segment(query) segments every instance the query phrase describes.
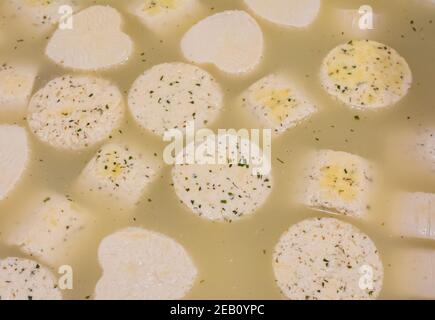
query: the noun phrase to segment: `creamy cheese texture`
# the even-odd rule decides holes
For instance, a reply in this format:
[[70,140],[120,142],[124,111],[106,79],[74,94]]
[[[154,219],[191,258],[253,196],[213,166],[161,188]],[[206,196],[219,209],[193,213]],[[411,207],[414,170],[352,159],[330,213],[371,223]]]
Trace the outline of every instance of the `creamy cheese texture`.
[[[382,288],[383,276],[383,267],[378,250],[370,238],[350,224],[331,218],[318,218],[303,221],[293,226],[282,235],[274,250],[273,259],[273,266],[276,282],[285,297],[294,300],[350,300],[375,299],[379,294]],[[361,270],[367,270],[371,274],[370,286],[364,284]]]
[[130,37],[122,31],[122,17],[118,11],[109,6],[92,6],[76,14],[71,17],[73,24],[72,28],[59,28],[52,36],[46,48],[46,55],[56,63],[67,68],[89,71],[101,70],[110,68],[126,62],[132,53],[133,49],[133,43]]
[[263,33],[259,25],[246,11],[235,10],[218,13],[208,17],[194,25],[183,37],[181,43],[181,49],[186,59],[193,62],[201,64],[213,64],[220,70],[226,73],[238,75],[250,72],[260,63],[263,55],[264,45]]
[[28,109],[28,124],[32,132],[43,142],[55,148],[71,151],[78,151],[99,144],[109,137],[112,132],[120,126],[124,113],[124,105],[123,98],[118,88],[107,80],[91,76],[66,75],[54,79],[49,82],[32,97]]
[[359,109],[373,109],[387,107],[393,105],[403,98],[407,93],[412,83],[412,73],[405,59],[396,51],[387,45],[375,41],[367,40],[352,40],[335,48],[327,55],[322,64],[320,75],[322,85],[327,92],[348,106]]
[[435,6],[432,0],[359,1],[342,0],[2,0],[0,10],[0,299],[104,299],[222,299],[226,300],[273,299],[433,299],[435,207],[435,73],[432,66],[435,55]]
[[157,299],[180,299],[185,296],[195,282],[197,274],[197,269],[189,255],[182,246],[172,239],[162,234],[155,232],[138,228],[128,228],[117,232],[103,239],[99,247],[98,255],[100,264],[103,269],[103,274],[96,285],[95,298],[101,300],[124,299],[140,300]]
[[172,129],[184,129],[191,122],[199,129],[213,124],[223,107],[223,93],[219,84],[213,76],[206,71],[196,66],[183,63],[165,63],[151,68],[138,77],[129,91],[128,102],[130,111],[137,123],[143,128],[161,136]]
[[11,257],[0,260],[0,300],[61,300],[62,298],[61,290],[58,288],[57,281],[51,270],[35,261],[21,258]]

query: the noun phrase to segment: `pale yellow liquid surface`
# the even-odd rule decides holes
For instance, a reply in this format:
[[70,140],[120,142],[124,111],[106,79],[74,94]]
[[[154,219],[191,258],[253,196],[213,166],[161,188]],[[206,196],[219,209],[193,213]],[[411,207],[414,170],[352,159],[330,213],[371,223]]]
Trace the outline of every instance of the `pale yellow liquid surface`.
[[[435,178],[433,174],[423,175],[406,174],[392,165],[384,139],[391,128],[410,128],[425,124],[435,124],[435,6],[426,5],[424,0],[367,0],[363,3],[371,5],[379,18],[373,31],[359,32],[336,15],[339,9],[358,9],[362,1],[346,0],[328,0],[323,3],[320,15],[313,25],[304,30],[280,28],[256,17],[265,35],[265,55],[261,64],[255,71],[244,77],[230,77],[211,66],[203,66],[216,77],[225,92],[225,110],[212,128],[253,128],[257,125],[235,102],[240,93],[261,77],[276,71],[286,72],[303,87],[322,110],[310,119],[274,140],[272,158],[274,182],[272,194],[264,205],[254,214],[234,223],[212,223],[200,218],[179,202],[171,185],[170,166],[165,166],[157,180],[149,188],[135,211],[130,214],[115,212],[109,209],[93,210],[99,226],[91,241],[80,250],[80,256],[68,262],[74,269],[74,290],[64,292],[64,298],[81,299],[91,296],[101,273],[97,258],[97,250],[101,239],[118,229],[128,226],[137,226],[161,232],[179,241],[191,255],[199,270],[198,280],[186,298],[197,299],[283,299],[273,277],[272,262],[273,249],[281,234],[292,225],[306,218],[327,215],[296,204],[291,195],[292,184],[298,179],[297,161],[308,149],[333,149],[357,154],[376,163],[383,175],[385,183],[378,196],[379,201],[372,209],[373,220],[365,222],[341,218],[351,222],[369,235],[379,248],[385,269],[384,285],[380,298],[415,298],[395,288],[399,280],[390,272],[398,262],[391,259],[392,253],[406,247],[419,247],[435,249],[434,242],[393,237],[382,225],[387,215],[383,209],[393,190],[435,192]],[[414,82],[408,96],[393,107],[374,112],[359,112],[341,105],[325,93],[320,85],[318,74],[322,59],[334,46],[355,38],[368,38],[388,44],[405,57],[413,72]],[[123,14],[125,22],[123,29],[134,39],[135,50],[129,62],[118,68],[97,74],[114,81],[125,94],[139,74],[154,65],[165,62],[185,61],[179,47],[181,37],[193,23],[208,15],[228,9],[247,9],[241,0],[203,0],[204,10],[190,21],[180,21],[179,27],[168,35],[160,36],[149,31],[132,15],[128,13],[123,1],[85,1],[84,4],[109,3]],[[71,194],[71,185],[96,150],[73,156],[57,152],[43,145],[32,136],[32,163],[27,175],[12,196],[0,204],[0,233],[6,232],[9,223],[34,193],[47,188],[65,194]],[[55,65],[44,54],[47,38],[32,38],[26,29],[16,27],[18,23],[8,20],[0,13],[0,26],[3,30],[0,51],[1,60],[11,57],[29,60],[39,65],[39,75],[34,90],[38,90],[48,81],[69,71]],[[166,144],[151,134],[139,130],[129,117],[123,126],[122,135],[148,148],[160,157]],[[0,247],[0,258],[8,256],[23,256],[17,248],[7,247],[1,242]],[[11,123],[11,119],[0,119],[0,123]],[[18,124],[28,126],[23,119]]]

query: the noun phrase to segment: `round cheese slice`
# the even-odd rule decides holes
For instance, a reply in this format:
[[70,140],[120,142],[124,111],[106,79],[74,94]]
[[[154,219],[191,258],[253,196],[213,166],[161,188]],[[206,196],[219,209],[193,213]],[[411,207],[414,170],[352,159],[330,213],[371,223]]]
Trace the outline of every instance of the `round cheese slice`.
[[161,136],[169,130],[174,129],[184,130],[190,121],[199,129],[212,123],[218,116],[223,106],[223,94],[219,85],[209,73],[193,65],[181,63],[165,63],[153,67],[141,75],[134,83],[129,93],[128,101],[129,109],[139,126]]
[[297,300],[356,300],[375,299],[379,294],[382,288],[383,276],[383,267],[376,247],[369,237],[350,224],[331,218],[316,218],[303,221],[293,226],[282,235],[274,250],[273,259],[273,268],[277,284],[285,296],[290,299]]
[[[172,178],[175,191],[181,202],[193,212],[202,218],[214,221],[223,221],[230,222],[252,214],[265,203],[271,193],[272,185],[272,176],[269,161],[257,144],[246,139],[242,139],[235,135],[222,135],[220,136],[209,136],[204,142],[197,145],[192,149],[189,145],[183,152],[186,157],[185,162],[179,162],[173,167]],[[192,150],[195,150],[195,159],[191,158]],[[248,149],[252,154],[246,154]]]
[[197,275],[197,269],[187,251],[177,242],[165,235],[156,232],[138,228],[127,228],[108,236],[101,242],[98,252],[99,261],[104,273],[96,285],[95,294],[95,300],[168,300],[181,299],[191,290]]
[[62,295],[57,285],[57,281],[51,271],[45,267],[34,261],[26,259],[13,257],[9,257],[4,259],[0,259],[0,300],[62,300]]
[[31,131],[44,143],[56,149],[66,151],[79,151],[100,143],[107,139],[114,130],[120,126],[124,113],[124,105],[122,96],[118,88],[106,80],[91,76],[65,75],[49,82],[33,96],[29,104],[27,120]]
[[383,108],[393,105],[402,99],[408,92],[412,83],[412,73],[406,61],[397,51],[386,45],[378,42],[367,40],[355,40],[338,46],[331,51],[325,58],[322,64],[320,74],[321,83],[324,89],[331,95],[350,107],[363,110]]

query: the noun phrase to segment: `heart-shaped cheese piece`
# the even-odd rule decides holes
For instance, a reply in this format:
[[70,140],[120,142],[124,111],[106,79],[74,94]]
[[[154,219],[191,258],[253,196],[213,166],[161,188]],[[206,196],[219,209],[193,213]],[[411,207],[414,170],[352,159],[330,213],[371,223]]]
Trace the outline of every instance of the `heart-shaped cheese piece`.
[[231,11],[224,11],[208,17],[195,24],[184,36],[181,42],[181,49],[186,59],[194,63],[203,64],[214,64],[217,68],[226,73],[238,75],[252,71],[260,62],[263,56],[263,33],[257,22],[248,14],[244,11],[236,10]]
[[56,30],[49,42],[46,49],[46,55],[56,63],[68,68],[81,70],[92,71],[114,67],[127,61],[131,54],[133,49],[133,43],[129,36],[122,31],[122,18],[118,11],[108,6],[93,6],[80,12],[72,17],[73,25],[71,29],[65,28],[60,28]]

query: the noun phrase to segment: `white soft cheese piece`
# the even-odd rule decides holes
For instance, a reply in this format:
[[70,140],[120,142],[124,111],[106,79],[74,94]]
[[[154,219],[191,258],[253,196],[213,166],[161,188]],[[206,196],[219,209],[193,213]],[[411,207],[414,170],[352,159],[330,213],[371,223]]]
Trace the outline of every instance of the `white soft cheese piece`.
[[[252,214],[264,204],[270,195],[273,183],[269,161],[257,144],[247,139],[243,139],[235,135],[223,135],[221,136],[209,136],[205,141],[193,147],[189,146],[183,151],[186,156],[186,161],[175,165],[172,171],[172,178],[175,191],[181,202],[193,212],[202,218],[214,221],[225,221],[230,222]],[[192,154],[191,150],[195,150],[195,161],[189,161]],[[247,149],[251,150],[251,154],[245,154]]]
[[413,193],[405,192],[401,192],[394,197],[389,216],[388,224],[395,235],[402,237],[406,237],[428,239],[435,239],[435,194],[418,192]]
[[235,10],[231,11],[224,11],[208,17],[195,24],[184,36],[181,42],[181,46],[182,52],[186,59],[192,62],[200,64],[213,64],[219,69],[227,73],[237,75],[246,73],[252,71],[261,61],[263,54],[263,34],[261,29],[258,24],[250,15],[243,11]]
[[129,12],[137,16],[144,25],[151,30],[159,34],[169,32],[186,20],[195,15],[201,8],[201,1],[197,0],[133,0],[129,7]]
[[275,134],[280,134],[297,125],[307,119],[317,111],[317,107],[307,99],[304,93],[294,84],[284,76],[275,74],[271,74],[259,80],[249,87],[242,96],[242,106],[255,116],[264,128],[272,129]]
[[24,128],[14,125],[0,125],[0,169],[1,173],[0,178],[0,201],[5,199],[14,190],[16,186],[21,180],[29,164],[30,153],[30,149],[27,134]]
[[370,109],[376,109],[391,106],[395,104],[407,95],[412,83],[412,74],[407,62],[399,53],[392,48],[384,44],[369,40],[354,40],[338,46],[331,50],[325,58],[322,64],[320,74],[321,83],[323,87],[329,94],[348,106],[354,108],[363,110]]
[[80,250],[80,245],[85,245],[94,222],[90,213],[71,199],[57,193],[44,191],[33,200],[30,207],[24,214],[20,215],[10,229],[6,237],[6,241],[9,245],[19,247],[23,252],[36,258],[54,267],[67,264],[77,255]]
[[100,148],[83,170],[76,184],[75,188],[86,197],[91,199],[99,203],[105,203],[130,208],[134,207],[141,198],[146,188],[153,180],[156,175],[158,168],[152,160],[150,156],[138,149],[125,143],[110,143]]
[[188,252],[179,243],[167,236],[156,232],[138,228],[127,228],[114,233],[103,239],[98,250],[98,259],[103,272],[102,276],[99,280],[95,289],[95,300],[165,300],[182,299],[192,288],[196,279],[198,271]]
[[31,98],[28,109],[27,121],[32,132],[44,143],[60,151],[80,151],[101,143],[108,138],[112,132],[120,126],[124,115],[125,108],[122,95],[118,88],[107,80],[91,76],[65,75],[50,81]]
[[364,218],[368,213],[371,201],[371,191],[373,184],[374,169],[372,164],[359,156],[344,152],[329,150],[320,150],[311,153],[305,160],[304,165],[304,180],[302,184],[300,201],[307,206],[317,209],[359,218]]
[[321,7],[321,0],[266,0],[268,1],[260,0],[244,0],[247,6],[257,15],[270,22],[286,27],[295,27],[300,28],[307,27],[312,24],[318,15]]
[[21,258],[9,257],[4,259],[0,259],[0,300],[62,300],[62,295],[60,290],[58,287],[56,278],[50,270],[39,263],[35,261]]
[[137,78],[129,92],[128,103],[130,111],[139,126],[156,134],[162,136],[169,130],[174,129],[184,130],[189,122],[194,123],[196,130],[212,124],[219,115],[223,105],[223,94],[219,85],[212,75],[196,66],[183,63],[165,63],[152,67]]
[[56,63],[68,68],[81,70],[92,71],[112,68],[126,62],[132,53],[133,49],[133,43],[129,36],[122,31],[122,18],[119,12],[114,8],[107,6],[92,6],[76,14],[72,17],[74,26],[70,29],[66,28],[58,28],[50,39],[46,48],[46,55]]
[[18,116],[24,115],[27,108],[28,102],[32,92],[36,76],[37,76],[37,68],[34,66],[23,64],[12,63],[4,62],[0,67],[0,114],[10,114]]
[[[333,218],[315,218],[302,221],[293,226],[282,235],[274,250],[273,257],[273,268],[277,284],[286,298],[294,300],[364,300],[377,298],[382,288],[383,280],[383,266],[376,246],[368,236],[352,225]],[[366,274],[370,276],[370,283],[363,281]]]

